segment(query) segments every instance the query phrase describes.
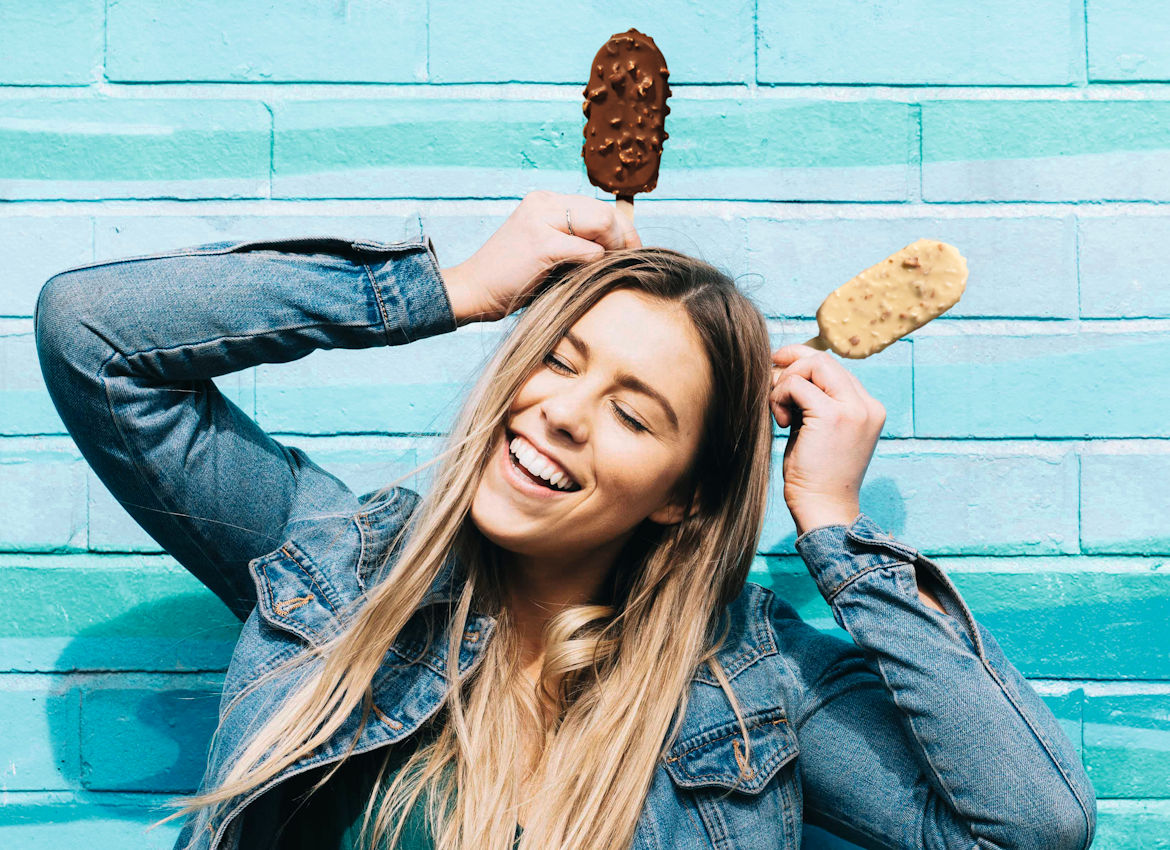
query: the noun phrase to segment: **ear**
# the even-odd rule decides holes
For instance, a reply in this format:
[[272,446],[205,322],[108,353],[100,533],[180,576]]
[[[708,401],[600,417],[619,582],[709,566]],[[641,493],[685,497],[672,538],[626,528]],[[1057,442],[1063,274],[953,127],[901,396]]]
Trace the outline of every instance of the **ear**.
[[700,497],[700,487],[696,484],[693,502],[688,513],[685,505],[676,500],[669,502],[648,516],[651,521],[661,525],[670,525],[679,523],[685,518],[691,517],[699,513]]

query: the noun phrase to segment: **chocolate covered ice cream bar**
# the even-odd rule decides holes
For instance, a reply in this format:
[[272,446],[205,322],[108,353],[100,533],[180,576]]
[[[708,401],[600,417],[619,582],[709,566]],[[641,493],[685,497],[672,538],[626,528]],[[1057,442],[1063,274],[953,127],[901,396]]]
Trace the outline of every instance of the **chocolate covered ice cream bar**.
[[671,111],[665,100],[672,94],[667,81],[669,74],[665,60],[652,38],[632,28],[626,32],[613,35],[596,54],[584,94],[583,110],[587,120],[582,151],[590,183],[618,196],[618,201],[631,203],[634,193],[652,191],[657,183],[661,153],[666,139],[665,116]]

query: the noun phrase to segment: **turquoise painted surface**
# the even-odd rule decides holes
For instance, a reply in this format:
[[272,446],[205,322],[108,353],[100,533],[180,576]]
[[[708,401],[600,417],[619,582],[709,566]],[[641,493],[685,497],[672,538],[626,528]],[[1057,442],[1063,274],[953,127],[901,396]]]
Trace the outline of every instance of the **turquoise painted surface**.
[[1148,0],[1086,0],[1086,16],[1088,24],[1088,71],[1090,79],[1097,81],[1164,81],[1170,79],[1170,55],[1165,47],[1170,41],[1170,6]]
[[1105,101],[946,101],[924,104],[923,111],[923,164],[948,161],[1076,156],[1080,155],[1154,150],[1163,151],[1170,147],[1170,102],[1135,100]]
[[924,437],[1015,437],[1019,438],[1170,437],[1170,367],[1163,355],[1167,338],[1166,332],[1095,332],[1087,328],[1080,332],[1036,335],[923,335],[915,341],[916,434]]
[[[861,494],[864,509],[895,535],[936,560],[1077,744],[1101,797],[1095,848],[1169,847],[1170,561],[1165,343],[1170,307],[1170,102],[1154,87],[1111,83],[1170,80],[1170,12],[1154,0],[1043,0],[1027,5],[828,0],[824,3],[664,0],[631,8],[605,0],[558,8],[539,3],[370,0],[282,9],[279,27],[262,0],[200,3],[198,11],[161,0],[69,0],[49,6],[0,1],[0,199],[0,310],[0,591],[9,603],[0,630],[1,847],[171,847],[174,825],[145,833],[171,792],[193,787],[213,718],[211,703],[240,624],[144,534],[88,470],[62,429],[41,382],[32,342],[32,306],[44,280],[67,267],[221,240],[326,235],[393,241],[427,232],[446,266],[469,257],[531,188],[602,195],[586,182],[580,156],[584,68],[606,35],[633,25],[651,34],[667,54],[674,93],[659,187],[636,203],[642,239],[705,257],[728,270],[770,316],[774,344],[808,339],[819,299],[863,268],[923,235],[958,245],[972,271],[965,297],[944,318],[866,362],[846,364],[887,408],[887,425]],[[425,492],[430,472],[407,475],[436,452],[459,402],[505,325],[375,352],[330,352],[216,379],[222,390],[275,434],[362,492],[399,478]],[[814,626],[844,638],[797,556],[777,477],[785,433],[777,430],[775,486],[753,578],[777,589]],[[851,846],[809,828],[805,847],[840,850]]]
[[768,83],[958,85],[1059,85],[1080,81],[1084,75],[1081,5],[1064,0],[1032,0],[1024,6],[1012,0],[985,0],[979,3],[937,2],[933,0],[903,0],[897,3],[874,3],[855,0],[823,0],[817,3],[767,2],[759,4],[759,81]]
[[216,0],[194,4],[173,3],[166,0],[109,0],[107,20],[107,76],[113,80],[132,82],[158,81],[345,82],[411,83],[427,80],[427,0],[348,0],[344,3],[308,3],[274,4],[266,0]]
[[0,0],[0,79],[9,84],[36,85],[83,85],[99,80],[102,60],[104,0],[63,0],[59,2],[31,4],[22,0]]
[[583,71],[610,35],[633,27],[650,34],[668,61],[671,87],[705,83],[743,83],[754,79],[754,3],[748,0],[711,3],[700,0],[655,0],[633,4],[612,0],[595,0],[563,5],[533,0],[512,0],[505,4],[494,2],[461,3],[454,0],[434,0],[430,4],[430,81],[444,83],[525,81],[584,84]]
[[243,102],[71,100],[6,101],[0,108],[0,144],[10,152],[0,169],[0,181],[17,180],[110,181],[264,177],[267,171],[269,130],[267,112],[260,104]]
[[[275,106],[275,172],[280,175],[384,166],[405,166],[580,170],[584,121],[578,101],[491,101],[457,99],[428,101],[373,102],[299,101]],[[908,108],[896,103],[716,101],[671,99],[662,167],[689,169],[761,167],[858,167],[907,163],[911,158]]]

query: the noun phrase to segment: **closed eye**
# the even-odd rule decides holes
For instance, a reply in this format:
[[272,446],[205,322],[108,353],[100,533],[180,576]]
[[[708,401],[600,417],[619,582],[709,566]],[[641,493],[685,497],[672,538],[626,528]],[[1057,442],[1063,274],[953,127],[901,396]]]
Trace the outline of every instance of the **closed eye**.
[[[645,432],[650,430],[637,419],[629,415],[619,406],[614,402],[612,406],[616,414],[627,426],[636,431],[641,432]],[[564,374],[572,374],[572,369],[557,358],[554,354],[550,353],[545,357],[543,362],[555,371]]]

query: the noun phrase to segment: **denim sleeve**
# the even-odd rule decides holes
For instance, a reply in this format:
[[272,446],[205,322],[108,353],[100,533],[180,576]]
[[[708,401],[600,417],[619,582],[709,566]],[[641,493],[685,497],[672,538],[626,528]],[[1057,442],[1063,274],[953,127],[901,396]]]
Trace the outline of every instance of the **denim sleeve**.
[[456,323],[430,241],[420,239],[388,244],[319,237],[263,242],[218,242],[151,256],[129,258],[71,268],[50,278],[40,292],[33,318],[38,356],[49,393],[64,424],[95,473],[131,515],[166,550],[244,619],[257,602],[247,562],[280,546],[286,525],[297,519],[356,512],[359,500],[341,481],[312,462],[301,450],[279,443],[215,387],[211,378],[260,364],[289,362],[319,349],[397,345],[455,329]]
[[[1090,845],[1096,825],[1096,797],[1075,749],[1046,705],[1005,656],[991,634],[976,622],[954,586],[938,566],[884,532],[863,513],[850,524],[815,528],[798,537],[796,546],[839,625],[853,638],[853,644],[811,628],[784,602],[776,601],[773,622],[795,668],[793,725],[798,737],[806,821],[868,848],[1010,848],[1018,850],[1082,850]],[[930,583],[947,614],[922,603],[917,592],[920,579]]]

